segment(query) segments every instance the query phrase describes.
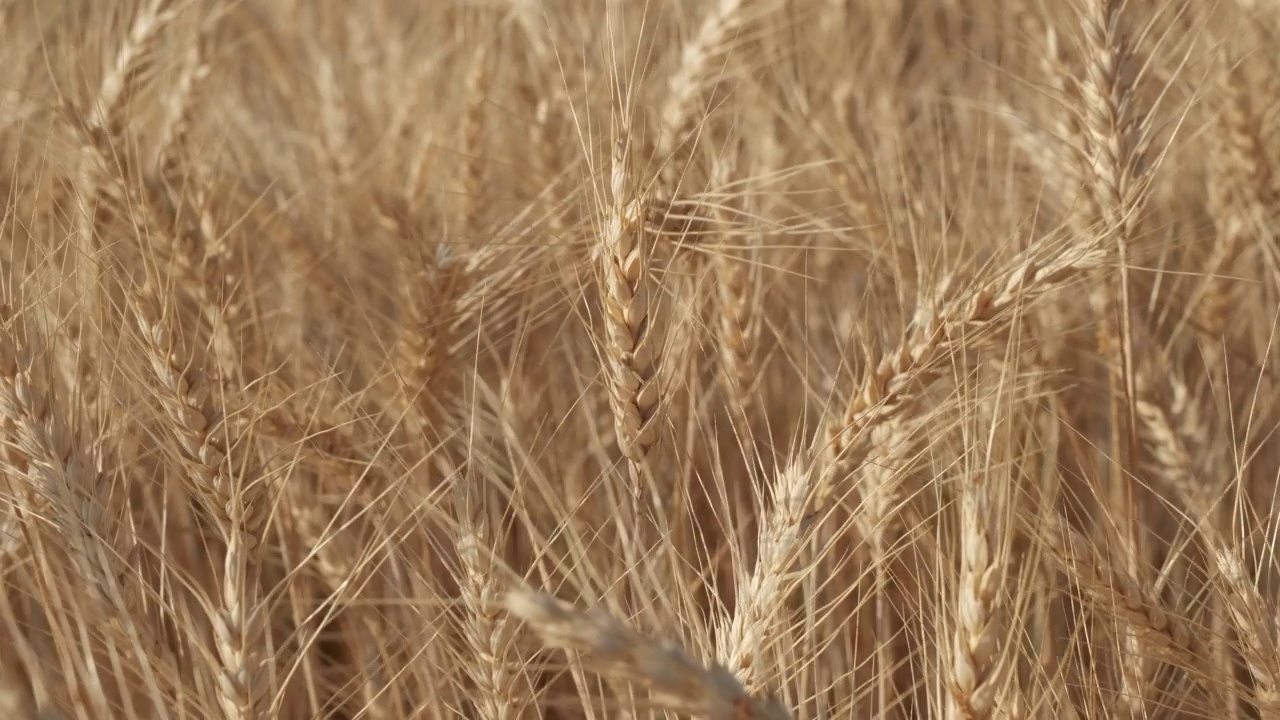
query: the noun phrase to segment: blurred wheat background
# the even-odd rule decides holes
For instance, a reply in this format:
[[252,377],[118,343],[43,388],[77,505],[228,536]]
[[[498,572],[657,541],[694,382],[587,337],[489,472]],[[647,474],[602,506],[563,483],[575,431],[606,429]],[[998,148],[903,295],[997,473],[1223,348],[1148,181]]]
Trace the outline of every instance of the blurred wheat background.
[[426,718],[524,719],[1167,718],[1280,719],[1278,302],[1280,6],[1271,0],[364,0],[5,0],[0,5],[0,707],[6,718]]

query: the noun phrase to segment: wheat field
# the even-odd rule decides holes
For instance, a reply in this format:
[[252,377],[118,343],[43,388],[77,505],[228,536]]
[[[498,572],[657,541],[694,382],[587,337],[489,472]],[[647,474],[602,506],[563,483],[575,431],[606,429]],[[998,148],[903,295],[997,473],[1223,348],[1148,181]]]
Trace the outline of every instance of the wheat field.
[[1280,5],[1273,0],[213,0],[1,0],[0,25],[0,714],[13,719],[473,718],[477,720],[1155,718],[1280,720],[1280,355],[1272,349],[1280,313]]

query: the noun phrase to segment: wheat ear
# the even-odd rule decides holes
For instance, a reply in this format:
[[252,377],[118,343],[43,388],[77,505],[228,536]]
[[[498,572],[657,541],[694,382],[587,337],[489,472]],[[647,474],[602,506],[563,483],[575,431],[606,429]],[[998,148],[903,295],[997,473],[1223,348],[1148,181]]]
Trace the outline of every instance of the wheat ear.
[[468,233],[478,234],[484,223],[484,214],[488,211],[486,193],[485,161],[483,155],[486,125],[485,121],[491,76],[488,46],[482,43],[476,49],[466,83],[466,106],[462,130],[463,140],[462,145],[466,160],[463,176],[462,192],[465,205],[462,221],[462,225]]
[[755,565],[737,576],[736,607],[732,615],[722,620],[717,636],[717,656],[723,659],[729,671],[741,679],[749,690],[758,688],[765,678],[766,669],[774,666],[770,643],[776,625],[781,619],[781,611],[797,579],[791,567],[803,549],[808,535],[805,519],[808,508],[812,469],[805,466],[797,459],[777,473],[772,488],[772,507],[759,532],[758,555]]
[[519,659],[512,656],[514,628],[508,618],[500,615],[501,593],[493,553],[493,536],[500,525],[494,522],[488,509],[490,492],[483,479],[465,477],[455,480],[459,525],[454,537],[462,571],[460,595],[465,614],[463,633],[468,649],[476,659],[474,664],[468,663],[468,671],[477,690],[475,704],[480,716],[492,720],[513,720],[521,716],[522,708],[514,699],[520,697],[517,686],[520,679]]
[[226,719],[259,718],[266,690],[261,673],[265,664],[261,644],[262,621],[256,568],[267,511],[259,478],[237,477],[223,435],[226,429],[222,413],[218,410],[200,366],[178,344],[152,288],[143,288],[133,300],[134,313],[153,375],[188,472],[184,478],[187,491],[203,508],[226,543],[219,606],[206,608],[213,625],[216,655],[221,663],[216,676],[216,699]]
[[[1277,632],[1275,614],[1247,573],[1243,560],[1212,521],[1215,516],[1212,496],[1196,473],[1187,436],[1175,429],[1164,404],[1157,399],[1153,379],[1145,373],[1137,408],[1143,436],[1149,445],[1162,480],[1170,485],[1180,500],[1194,516],[1216,572],[1216,584],[1239,641],[1241,654],[1254,680],[1257,709],[1263,720],[1280,719],[1280,648],[1276,643]],[[1169,382],[1181,385],[1180,379],[1170,375]]]
[[[719,311],[718,318],[721,365],[720,381],[730,401],[730,408],[740,421],[740,432],[751,436],[749,421],[752,413],[755,379],[758,372],[756,354],[761,323],[756,293],[757,268],[752,253],[740,250],[741,236],[735,229],[737,225],[729,208],[717,205],[716,213],[720,237],[726,241],[726,251],[716,256],[714,268]],[[719,158],[713,173],[713,184],[719,188],[726,188],[731,180],[735,157],[727,155]]]
[[[395,347],[394,356],[397,363],[397,377],[402,401],[415,411],[414,419],[420,427],[426,427],[444,393],[440,391],[444,374],[448,372],[449,349],[454,337],[451,331],[458,300],[466,281],[462,263],[451,254],[447,245],[441,244],[431,258],[414,247],[409,253],[412,270],[403,287],[406,309],[405,321]],[[405,241],[412,241],[413,235],[404,235]]]
[[126,582],[126,565],[132,558],[133,549],[117,526],[120,496],[113,499],[110,487],[84,450],[85,445],[52,392],[53,377],[41,363],[43,338],[14,312],[7,296],[0,298],[0,424],[12,432],[10,456],[21,461],[14,469],[28,484],[28,504],[18,514],[39,523],[43,514],[51,519],[61,537],[56,546],[65,548],[81,577],[87,579],[106,609],[126,614],[136,607],[139,597]]
[[1199,672],[1198,680],[1214,676],[1208,664],[1209,653],[1200,640],[1200,631],[1181,617],[1166,610],[1161,599],[1145,589],[1139,580],[1125,569],[1114,565],[1078,531],[1056,517],[1040,516],[1039,520],[1043,527],[1047,557],[1072,578],[1082,595],[1133,631],[1155,658]]
[[653,337],[650,267],[652,247],[651,238],[645,227],[641,199],[631,194],[628,145],[621,140],[615,146],[610,177],[610,199],[600,236],[601,250],[600,255],[605,323],[607,332],[604,345],[607,381],[614,414],[617,439],[621,450],[628,462],[632,480],[638,486],[644,481],[650,454],[654,451],[659,435],[661,393],[658,372],[660,339]]
[[[988,459],[988,467],[966,469],[959,493],[961,559],[956,626],[953,635],[948,716],[954,719],[977,720],[993,717],[1006,668],[1002,658],[1005,634],[1004,597],[1008,563],[1005,530],[1007,524],[1006,495],[1008,484]],[[996,442],[1000,426],[994,423],[987,441],[989,450]],[[966,447],[980,446],[981,438],[967,438]]]
[[214,32],[225,11],[219,8],[202,23],[195,40],[183,55],[180,73],[171,93],[165,98],[163,115],[157,134],[154,166],[163,174],[172,176],[177,174],[177,158],[174,151],[182,147],[189,131],[199,92],[211,74],[210,51]]
[[762,3],[750,3],[743,0],[719,0],[703,19],[696,34],[681,49],[680,64],[668,82],[666,96],[660,108],[657,147],[658,158],[662,165],[660,182],[667,199],[676,198],[681,171],[673,156],[693,133],[699,116],[697,103],[706,89],[723,70],[722,64],[727,50],[731,47],[735,34],[742,32],[750,23],[757,22],[778,6],[775,0],[767,0]]
[[[153,0],[135,16],[126,38],[117,49],[113,62],[104,75],[85,123],[75,123],[85,137],[89,154],[82,162],[79,192],[87,205],[80,210],[80,234],[83,242],[89,242],[100,194],[111,184],[112,141],[118,139],[123,127],[125,102],[152,61],[164,30],[178,17],[180,8],[174,0]],[[124,198],[111,198],[119,202]]]
[[597,671],[608,676],[641,682],[650,688],[658,705],[666,709],[700,714],[711,720],[789,720],[791,714],[773,698],[753,696],[731,672],[716,664],[707,666],[690,656],[686,650],[671,641],[654,642],[636,633],[601,607],[583,612],[549,595],[521,589],[506,595],[506,606],[509,611],[531,625],[547,645],[586,652]]
[[912,395],[912,384],[928,385],[939,379],[944,359],[963,344],[971,346],[982,337],[998,333],[1012,320],[1014,310],[1060,287],[1081,274],[1103,267],[1110,255],[1102,246],[1068,246],[1049,253],[1049,241],[1041,241],[1016,258],[1012,272],[981,282],[962,284],[953,276],[941,283],[926,307],[920,308],[900,343],[866,372],[839,421],[829,427],[831,461],[823,479],[821,497],[829,494],[833,483],[841,481],[863,458],[868,448],[868,432],[902,413]]
[[1206,361],[1220,382],[1225,382],[1222,352],[1218,346],[1227,330],[1231,304],[1238,295],[1231,280],[1217,276],[1230,273],[1252,236],[1260,231],[1267,233],[1267,217],[1275,206],[1275,179],[1262,131],[1262,121],[1242,71],[1227,58],[1224,85],[1227,97],[1214,138],[1217,151],[1209,162],[1210,175],[1206,182],[1207,207],[1214,222],[1217,236],[1207,260],[1199,302],[1190,302],[1200,333],[1207,345]]
[[[1080,84],[1084,131],[1090,163],[1079,174],[1090,181],[1097,218],[1091,218],[1115,243],[1119,265],[1120,285],[1119,309],[1115,308],[1109,277],[1100,278],[1094,294],[1095,310],[1100,314],[1099,337],[1100,349],[1118,369],[1123,388],[1116,387],[1116,374],[1111,374],[1111,454],[1110,501],[1116,506],[1115,515],[1125,519],[1122,547],[1138,553],[1133,522],[1137,512],[1129,507],[1129,484],[1121,459],[1135,449],[1136,420],[1134,416],[1135,380],[1132,317],[1131,245],[1136,240],[1137,224],[1146,196],[1150,169],[1145,165],[1149,139],[1146,114],[1135,112],[1136,94],[1130,65],[1136,59],[1122,25],[1123,0],[1087,0],[1081,20],[1088,61]],[[1127,685],[1125,696],[1132,712],[1141,714],[1147,683],[1142,662],[1125,663],[1121,667]],[[1122,430],[1126,424],[1119,410],[1122,398],[1127,398],[1127,442],[1122,443]],[[1136,658],[1146,655],[1131,637],[1126,641]],[[1137,567],[1136,556],[1129,561]]]

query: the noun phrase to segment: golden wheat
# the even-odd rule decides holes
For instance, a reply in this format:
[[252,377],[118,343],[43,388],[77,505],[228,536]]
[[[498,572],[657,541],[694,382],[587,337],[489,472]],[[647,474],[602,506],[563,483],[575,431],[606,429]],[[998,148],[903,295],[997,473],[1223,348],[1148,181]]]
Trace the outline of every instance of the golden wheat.
[[0,1],[0,198],[0,709],[18,718],[711,718],[1280,718],[1280,565],[1276,564],[1279,401],[1274,344],[1280,261],[1276,248],[1280,10],[1273,3],[734,0],[641,3],[586,0],[309,3],[292,0]]

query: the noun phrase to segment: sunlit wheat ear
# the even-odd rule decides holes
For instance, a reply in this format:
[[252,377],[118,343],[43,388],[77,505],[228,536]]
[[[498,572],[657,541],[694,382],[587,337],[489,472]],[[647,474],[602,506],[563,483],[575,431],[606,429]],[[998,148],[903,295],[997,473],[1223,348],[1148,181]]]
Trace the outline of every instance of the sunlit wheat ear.
[[546,644],[555,647],[583,651],[590,660],[592,670],[615,678],[643,684],[650,689],[657,707],[676,711],[698,713],[712,720],[789,720],[789,713],[776,699],[753,697],[729,671],[715,664],[708,666],[696,660],[677,644],[667,641],[656,642],[640,636],[602,608],[581,611],[551,596],[524,589],[510,592],[506,598],[506,609],[533,627]]
[[996,437],[1002,430],[998,411],[983,406],[999,406],[997,401],[979,404],[979,417],[994,425],[988,437],[966,431],[965,446],[981,448],[987,442],[985,466],[982,459],[971,461],[976,466],[963,468],[959,499],[961,559],[959,571],[956,614],[950,670],[948,718],[986,718],[996,716],[998,701],[1009,666],[1008,653],[1008,627],[1010,616],[1006,594],[1009,585],[1008,490],[1015,478],[1005,470],[991,466],[997,461]]
[[604,341],[605,373],[613,409],[619,447],[627,460],[633,483],[641,484],[649,458],[659,440],[661,396],[658,368],[661,339],[654,336],[655,323],[652,314],[657,297],[653,291],[650,267],[653,251],[651,234],[645,229],[643,199],[634,194],[634,180],[630,177],[629,148],[624,140],[615,145],[610,176],[608,205],[605,210],[600,240],[600,256],[606,336]]

